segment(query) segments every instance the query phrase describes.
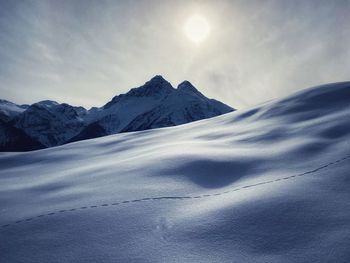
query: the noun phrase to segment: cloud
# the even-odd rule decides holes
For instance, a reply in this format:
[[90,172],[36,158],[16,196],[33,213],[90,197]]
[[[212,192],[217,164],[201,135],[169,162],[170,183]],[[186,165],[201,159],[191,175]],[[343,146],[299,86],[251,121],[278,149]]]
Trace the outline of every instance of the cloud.
[[[0,91],[3,98],[20,103],[31,103],[44,99],[52,99],[88,107],[103,104],[115,95],[141,85],[155,74],[163,74],[174,86],[185,79],[190,80],[205,94],[239,108],[245,107],[313,85],[349,79],[350,53],[350,19],[347,12],[350,6],[350,1],[243,1],[154,1],[2,1],[0,9],[0,62]],[[211,27],[210,37],[200,45],[193,45],[186,37],[183,31],[183,24],[192,13],[199,13],[206,18]]]

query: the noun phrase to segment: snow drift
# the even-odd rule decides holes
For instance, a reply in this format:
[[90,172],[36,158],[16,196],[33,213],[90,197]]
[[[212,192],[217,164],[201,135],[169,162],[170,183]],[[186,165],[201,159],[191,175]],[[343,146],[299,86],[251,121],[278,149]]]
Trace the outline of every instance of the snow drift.
[[279,262],[350,262],[350,179],[350,82],[325,85],[305,90],[283,99],[270,102],[247,110],[230,113],[217,117],[175,127],[118,134],[28,153],[0,153],[0,236],[0,262]]

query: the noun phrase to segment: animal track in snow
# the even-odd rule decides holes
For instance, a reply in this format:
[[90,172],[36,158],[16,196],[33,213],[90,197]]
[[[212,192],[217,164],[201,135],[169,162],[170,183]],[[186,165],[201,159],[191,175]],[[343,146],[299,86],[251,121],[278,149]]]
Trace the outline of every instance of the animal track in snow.
[[[283,181],[281,180],[288,180],[294,178],[301,177],[306,175],[315,173],[328,167],[337,164],[350,158],[350,155],[344,157],[333,162],[326,163],[327,164],[306,172],[285,177],[276,179],[243,186],[222,192],[214,193],[210,194],[206,194],[195,196],[174,196],[152,197],[148,197],[139,199],[129,200],[120,201],[112,203],[106,203],[98,205],[82,206],[78,208],[64,209],[44,214],[41,214],[37,216],[16,221],[15,222],[2,225],[1,227],[4,228],[21,223],[26,222],[32,221],[36,218],[40,218],[48,216],[53,216],[57,214],[73,212],[76,211],[102,207],[115,206],[131,203],[142,202],[156,201],[163,200],[177,200],[196,199],[212,197],[230,193],[267,184]],[[162,221],[160,225],[164,231],[164,222]]]

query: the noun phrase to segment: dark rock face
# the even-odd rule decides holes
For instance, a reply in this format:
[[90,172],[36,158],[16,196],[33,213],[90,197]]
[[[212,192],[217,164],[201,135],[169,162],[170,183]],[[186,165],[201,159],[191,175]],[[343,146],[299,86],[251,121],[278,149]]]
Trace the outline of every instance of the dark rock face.
[[94,122],[89,125],[77,135],[72,138],[68,141],[68,143],[87,139],[91,139],[100,137],[104,136],[109,135],[107,131],[100,125],[96,122]]
[[46,147],[40,143],[29,136],[24,132],[18,128],[14,127],[9,123],[3,122],[5,121],[0,120],[0,151],[12,152],[15,151],[29,151],[33,150],[42,149]]
[[143,85],[132,89],[127,93],[116,96],[101,108],[94,108],[87,110],[82,107],[75,107],[65,103],[61,104],[48,100],[39,102],[32,105],[18,105],[5,101],[0,101],[0,117],[2,112],[5,117],[1,118],[3,122],[0,131],[3,135],[0,139],[1,151],[8,149],[31,149],[56,146],[71,142],[100,137],[121,132],[134,131],[173,126],[216,116],[233,111],[234,109],[218,101],[206,97],[201,93],[188,81],[182,82],[176,89],[160,75],[154,77]]

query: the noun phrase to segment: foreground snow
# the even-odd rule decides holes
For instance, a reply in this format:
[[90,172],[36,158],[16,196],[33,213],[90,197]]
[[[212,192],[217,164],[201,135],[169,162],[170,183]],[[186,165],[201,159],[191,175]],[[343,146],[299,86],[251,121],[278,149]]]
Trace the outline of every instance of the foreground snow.
[[337,83],[307,90],[284,99],[267,103],[258,107],[176,127],[121,134],[28,153],[0,153],[0,262],[350,262],[350,256],[350,179],[350,83]]

